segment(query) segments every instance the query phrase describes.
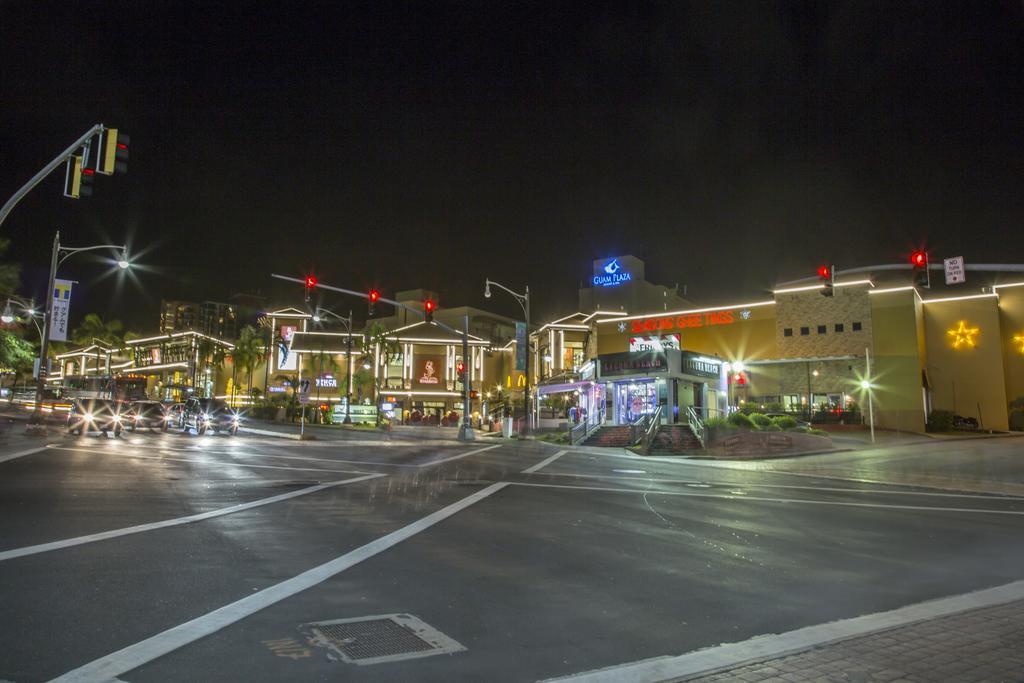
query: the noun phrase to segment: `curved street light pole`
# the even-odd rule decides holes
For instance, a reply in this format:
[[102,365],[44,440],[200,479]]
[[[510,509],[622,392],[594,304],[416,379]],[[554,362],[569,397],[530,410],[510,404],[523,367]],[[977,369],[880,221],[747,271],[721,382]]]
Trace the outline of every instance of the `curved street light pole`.
[[351,424],[350,410],[352,387],[352,373],[353,369],[352,365],[352,337],[353,315],[351,309],[347,318],[341,316],[328,309],[316,307],[313,318],[314,322],[319,322],[318,316],[322,313],[327,313],[345,325],[347,332],[347,341],[346,360],[348,364],[346,376],[346,410],[343,424]]
[[531,357],[530,348],[530,291],[527,284],[524,294],[520,294],[497,282],[486,278],[484,296],[489,299],[491,295],[490,289],[492,285],[503,290],[512,296],[520,304],[525,316],[527,350],[526,355],[526,366],[524,370],[524,406],[525,434],[531,433],[532,425],[530,406],[530,361]]
[[51,315],[56,275],[58,267],[71,256],[81,252],[104,249],[119,250],[121,255],[116,264],[123,270],[129,267],[127,245],[115,245],[109,244],[75,248],[62,246],[60,242],[60,235],[58,230],[54,238],[48,282],[42,318],[40,350],[35,402],[32,421],[36,423],[41,422],[42,402],[46,378],[46,369],[51,323]]

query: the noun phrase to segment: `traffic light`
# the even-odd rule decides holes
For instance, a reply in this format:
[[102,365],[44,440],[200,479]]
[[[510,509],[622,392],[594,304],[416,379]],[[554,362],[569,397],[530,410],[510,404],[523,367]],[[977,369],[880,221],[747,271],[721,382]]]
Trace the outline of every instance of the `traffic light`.
[[375,305],[380,298],[380,292],[375,289],[371,289],[368,294],[368,315],[371,316],[374,314],[375,309]]
[[459,378],[461,379],[465,372],[465,365],[463,361],[459,361],[456,366],[457,373]]
[[83,196],[87,197],[92,195],[92,183],[95,172],[91,169],[83,168],[83,156],[70,156],[67,161],[64,196],[77,199]]
[[913,270],[913,286],[923,288],[930,288],[929,261],[927,252],[923,250],[917,250],[911,253],[911,263]]
[[305,301],[309,303],[311,296],[311,291],[315,288],[317,284],[317,278],[311,274],[306,276],[304,286],[305,284]]
[[818,268],[817,274],[823,285],[821,292],[823,296],[829,297],[833,296],[834,290],[834,266],[830,265],[823,265]]
[[425,322],[432,322],[433,318],[433,313],[435,309],[436,305],[431,299],[425,299],[424,304]]
[[106,128],[101,135],[99,148],[96,158],[95,170],[105,175],[112,175],[115,171],[119,173],[126,173],[129,156],[129,144],[130,140],[128,135],[113,128]]

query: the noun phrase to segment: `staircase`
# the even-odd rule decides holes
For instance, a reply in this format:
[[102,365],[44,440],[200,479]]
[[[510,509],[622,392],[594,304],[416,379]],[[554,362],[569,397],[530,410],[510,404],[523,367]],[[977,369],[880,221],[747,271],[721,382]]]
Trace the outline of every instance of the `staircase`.
[[629,425],[624,425],[620,426],[607,426],[599,428],[588,438],[583,443],[583,445],[602,447],[612,447],[625,448],[631,445],[631,429]]
[[688,425],[684,424],[675,424],[671,425],[662,425],[653,439],[648,455],[670,455],[697,454],[703,452],[701,444]]

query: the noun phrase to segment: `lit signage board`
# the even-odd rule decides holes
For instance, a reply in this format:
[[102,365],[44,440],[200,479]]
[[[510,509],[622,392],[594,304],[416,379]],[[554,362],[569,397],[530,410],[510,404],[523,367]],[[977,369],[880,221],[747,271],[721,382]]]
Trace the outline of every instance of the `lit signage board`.
[[729,310],[700,313],[686,314],[675,316],[654,316],[630,321],[632,334],[641,334],[645,332],[652,332],[691,328],[698,328],[710,326],[731,324],[735,322],[734,312]]
[[419,371],[416,375],[416,384],[432,386],[440,384],[441,379],[439,373],[443,371],[442,361],[441,357],[426,357],[420,365]]
[[332,373],[323,373],[316,378],[316,386],[322,388],[338,388],[338,382]]
[[631,272],[623,270],[617,258],[613,258],[602,266],[602,272],[594,275],[592,279],[593,285],[604,287],[617,286],[621,284],[632,280],[632,276]]
[[629,351],[634,353],[638,352],[661,351],[668,349],[674,349],[679,350],[681,347],[681,333],[675,333],[664,336],[653,336],[647,335],[630,337],[629,344]]
[[668,361],[665,352],[648,352],[643,354],[637,353],[622,353],[604,354],[598,357],[600,365],[600,377],[606,377],[668,371]]

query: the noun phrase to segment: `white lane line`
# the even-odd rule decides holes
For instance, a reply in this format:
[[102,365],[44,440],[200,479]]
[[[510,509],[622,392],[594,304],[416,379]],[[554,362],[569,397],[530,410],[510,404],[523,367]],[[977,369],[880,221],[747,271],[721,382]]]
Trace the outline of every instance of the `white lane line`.
[[522,471],[521,474],[527,474],[535,472],[550,464],[569,451],[565,450],[561,450],[542,461]]
[[118,537],[197,522],[272,504],[335,487],[385,476],[384,474],[371,474],[364,476],[315,485],[290,492],[197,514],[112,530],[4,551],[0,551],[0,562],[17,558],[105,540]]
[[512,485],[548,488],[588,490],[593,491],[658,495],[752,501],[792,504],[825,505],[868,508],[970,513],[1024,516],[1024,510],[1007,510],[904,505],[898,504],[868,503],[781,498],[758,497],[758,496],[688,492],[680,491],[665,491],[650,489],[631,489],[607,487],[577,486],[523,482],[511,482]]
[[719,645],[677,656],[664,656],[548,680],[579,683],[626,683],[676,680],[728,670],[743,665],[790,655],[813,648],[881,631],[956,614],[966,611],[1003,604],[1024,598],[1024,581],[1016,581],[1009,584],[915,604],[887,611],[807,627],[779,634],[760,635],[742,642]]
[[[994,501],[1024,501],[1024,497],[999,494],[978,494],[920,491],[909,491],[886,489],[860,489],[841,487],[825,487],[773,484],[754,484],[750,483],[684,479],[666,479],[646,477],[635,477],[565,473],[548,473],[549,477],[569,477],[583,479],[596,479],[616,481],[633,481],[668,484],[699,484],[711,486],[750,488],[785,489],[847,493],[959,498],[978,499]],[[634,470],[613,470],[613,472],[631,472]]]
[[272,465],[264,465],[241,462],[228,462],[197,458],[181,458],[172,456],[144,455],[132,452],[124,452],[113,450],[97,450],[60,446],[47,446],[54,450],[63,450],[81,452],[97,455],[116,455],[121,457],[192,463],[215,467],[237,467],[299,471],[324,472],[339,474],[363,474],[367,473],[360,470],[344,470],[324,468],[278,466]]
[[54,679],[59,682],[78,681],[108,681],[197,640],[216,632],[276,603],[315,586],[350,568],[391,548],[508,486],[508,482],[498,482],[476,492],[421,519],[336,558],[277,584],[96,660]]
[[420,468],[433,466],[471,456],[479,453],[497,448],[498,448],[503,444],[497,444],[481,448],[480,448],[456,455],[427,462],[415,465]]
[[6,455],[0,456],[0,462],[4,462],[30,455],[46,450],[46,446],[44,445],[33,448]]

